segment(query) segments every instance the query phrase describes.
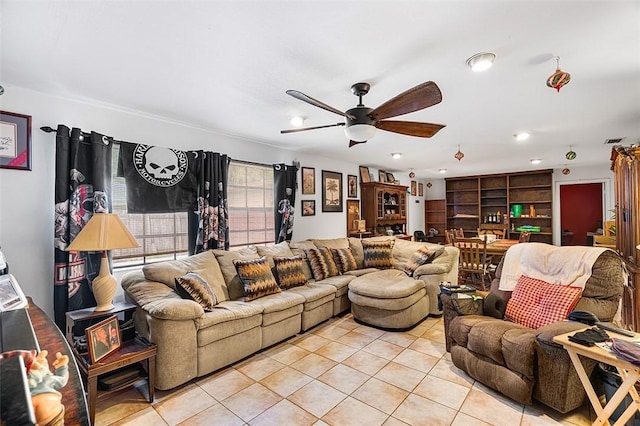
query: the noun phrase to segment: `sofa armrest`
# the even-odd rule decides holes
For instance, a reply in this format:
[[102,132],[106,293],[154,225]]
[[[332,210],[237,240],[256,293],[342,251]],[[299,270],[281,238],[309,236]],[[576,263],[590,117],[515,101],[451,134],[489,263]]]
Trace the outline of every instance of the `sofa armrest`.
[[430,263],[421,265],[414,271],[413,276],[419,280],[421,276],[426,275],[444,274],[450,271],[450,267],[448,264],[438,263]]
[[584,329],[587,325],[574,321],[559,321],[554,323],[548,324],[536,330],[536,338],[539,343],[550,345],[556,347],[560,347],[562,346],[554,342],[553,343],[553,338],[558,335]]

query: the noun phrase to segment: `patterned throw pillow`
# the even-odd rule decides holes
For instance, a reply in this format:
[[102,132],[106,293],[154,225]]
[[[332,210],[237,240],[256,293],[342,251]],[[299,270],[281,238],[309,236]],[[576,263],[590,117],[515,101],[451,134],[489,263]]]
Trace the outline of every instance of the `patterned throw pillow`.
[[279,287],[283,290],[305,285],[307,283],[307,279],[303,271],[303,259],[301,256],[283,257],[274,255],[273,260],[275,264],[275,268]]
[[307,255],[315,281],[319,281],[330,277],[339,275],[340,273],[334,261],[329,249],[321,246],[320,248],[307,250]]
[[436,252],[432,250],[425,246],[421,246],[417,251],[413,253],[411,257],[404,266],[403,270],[408,276],[412,276],[415,270],[420,266],[426,263],[430,263],[435,257]]
[[205,311],[212,311],[214,307],[218,302],[216,297],[209,285],[201,276],[193,272],[187,272],[186,274],[175,278],[175,287],[177,292],[182,298],[193,300],[201,305]]
[[264,256],[258,259],[246,260],[235,259],[233,262],[244,288],[244,301],[248,302],[270,294],[281,292],[269,266],[268,259]]
[[350,248],[338,249],[330,248],[334,260],[340,272],[344,273],[349,271],[358,269],[356,261]]
[[376,241],[362,240],[362,243],[364,255],[364,268],[371,268],[388,269],[393,267],[392,251],[394,240]]
[[522,325],[529,328],[536,329],[554,322],[565,320],[577,303],[583,290],[579,287],[551,284],[541,280],[521,275],[507,304],[505,315],[505,319]]

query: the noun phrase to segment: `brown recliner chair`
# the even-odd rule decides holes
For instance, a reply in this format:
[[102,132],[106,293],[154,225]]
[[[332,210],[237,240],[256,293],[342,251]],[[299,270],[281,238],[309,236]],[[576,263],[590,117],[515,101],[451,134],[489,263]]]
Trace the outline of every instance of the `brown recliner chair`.
[[[490,293],[484,298],[483,315],[458,315],[459,305],[448,296],[442,295],[447,343],[454,364],[478,381],[523,404],[532,404],[532,398],[564,414],[582,405],[585,397],[584,389],[567,353],[561,346],[553,342],[554,336],[586,327],[583,323],[568,321],[552,323],[535,330],[502,319],[506,305],[512,293],[498,290],[502,267],[502,261],[496,272],[496,278],[492,281]],[[626,281],[624,263],[617,253],[608,249],[598,257],[579,301],[574,310],[591,311],[602,321],[611,321],[616,314]],[[596,361],[581,359],[586,370],[596,381],[592,374]]]

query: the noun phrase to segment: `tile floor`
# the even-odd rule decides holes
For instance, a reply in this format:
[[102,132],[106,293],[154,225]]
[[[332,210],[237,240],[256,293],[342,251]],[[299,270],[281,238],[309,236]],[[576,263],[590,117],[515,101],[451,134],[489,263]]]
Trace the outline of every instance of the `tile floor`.
[[506,398],[468,377],[453,365],[445,349],[442,319],[428,318],[411,330],[404,332],[387,332],[355,323],[351,314],[332,319],[308,331],[256,354],[249,358],[208,376],[196,379],[171,391],[157,391],[155,403],[148,404],[142,394],[147,390],[133,388],[98,401],[96,425],[341,425],[448,425],[463,426],[486,425],[589,425],[594,414],[586,405],[565,416],[539,405],[525,407]]

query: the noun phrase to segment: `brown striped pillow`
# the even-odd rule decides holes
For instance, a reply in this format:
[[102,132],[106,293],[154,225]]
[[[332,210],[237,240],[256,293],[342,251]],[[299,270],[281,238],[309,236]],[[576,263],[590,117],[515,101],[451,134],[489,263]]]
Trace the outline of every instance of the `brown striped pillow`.
[[247,260],[234,259],[233,262],[244,288],[244,301],[247,302],[272,294],[277,293],[281,291],[273,275],[266,257],[262,257],[257,259]]
[[187,272],[186,274],[175,278],[175,287],[177,292],[182,298],[193,300],[201,305],[205,311],[212,311],[214,307],[218,302],[216,297],[209,285],[200,275],[194,272]]
[[344,273],[349,271],[358,269],[356,261],[350,248],[338,249],[330,248],[334,260],[340,272]]
[[315,281],[319,281],[330,277],[339,275],[340,273],[334,261],[329,249],[321,246],[320,248],[307,250],[307,255]]
[[283,290],[305,285],[308,282],[302,268],[303,260],[301,256],[284,257],[274,256],[273,258],[279,287]]
[[403,270],[408,276],[412,276],[415,270],[420,266],[426,263],[430,263],[435,257],[436,251],[430,250],[427,246],[423,246],[417,249],[412,255],[405,265]]
[[392,251],[394,240],[376,241],[362,240],[362,243],[364,255],[364,268],[370,268],[389,269],[393,267]]

